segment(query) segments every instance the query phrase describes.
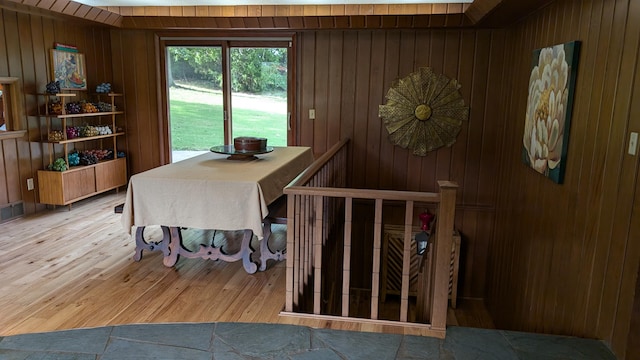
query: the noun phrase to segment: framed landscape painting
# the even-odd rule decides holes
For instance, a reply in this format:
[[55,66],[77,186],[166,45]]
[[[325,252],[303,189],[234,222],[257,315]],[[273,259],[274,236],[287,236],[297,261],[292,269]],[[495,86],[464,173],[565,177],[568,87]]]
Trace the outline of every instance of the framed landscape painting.
[[563,183],[565,169],[573,101],[579,53],[580,42],[575,41],[535,50],[533,56],[529,82],[522,155],[525,164],[557,183]]
[[52,81],[59,81],[61,90],[87,90],[86,75],[86,71],[84,59],[84,55],[80,53],[76,52],[53,49],[51,51],[52,72],[54,77]]

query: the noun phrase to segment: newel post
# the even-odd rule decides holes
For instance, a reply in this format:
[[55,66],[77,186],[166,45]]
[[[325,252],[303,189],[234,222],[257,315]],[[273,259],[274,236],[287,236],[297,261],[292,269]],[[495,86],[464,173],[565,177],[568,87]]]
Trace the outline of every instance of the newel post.
[[436,223],[435,260],[435,270],[433,287],[434,291],[431,315],[431,325],[434,330],[445,330],[447,314],[449,285],[449,271],[454,228],[454,223],[456,199],[457,183],[449,181],[438,181],[440,200]]

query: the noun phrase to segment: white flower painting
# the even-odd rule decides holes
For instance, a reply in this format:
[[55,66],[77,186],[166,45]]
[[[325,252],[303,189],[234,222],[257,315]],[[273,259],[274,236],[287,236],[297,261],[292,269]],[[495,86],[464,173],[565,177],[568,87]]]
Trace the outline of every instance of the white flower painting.
[[530,76],[523,142],[523,159],[525,163],[538,172],[548,177],[558,184],[563,182],[568,142],[569,129],[579,49],[579,42],[570,42],[536,50],[533,55],[533,61]]

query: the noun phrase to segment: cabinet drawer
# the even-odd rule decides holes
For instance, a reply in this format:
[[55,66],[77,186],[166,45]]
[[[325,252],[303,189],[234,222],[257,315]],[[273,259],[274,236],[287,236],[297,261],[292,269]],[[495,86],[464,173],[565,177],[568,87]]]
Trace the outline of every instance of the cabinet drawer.
[[96,184],[96,191],[100,192],[126,185],[126,162],[125,158],[120,158],[115,160],[97,164],[95,168]]
[[90,167],[85,169],[80,169],[76,171],[71,171],[63,173],[63,177],[64,199],[65,203],[70,201],[96,192],[96,176],[93,168]]

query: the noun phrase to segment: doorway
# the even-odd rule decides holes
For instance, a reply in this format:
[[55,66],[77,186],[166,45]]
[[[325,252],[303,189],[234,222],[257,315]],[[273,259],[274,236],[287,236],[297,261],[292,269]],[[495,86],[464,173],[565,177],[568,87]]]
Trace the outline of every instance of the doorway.
[[208,152],[212,146],[232,144],[235,137],[250,136],[267,138],[269,146],[283,146],[292,145],[291,100],[291,41],[223,40],[218,41],[204,40],[184,44],[177,40],[166,43],[165,50],[168,126],[171,163]]

